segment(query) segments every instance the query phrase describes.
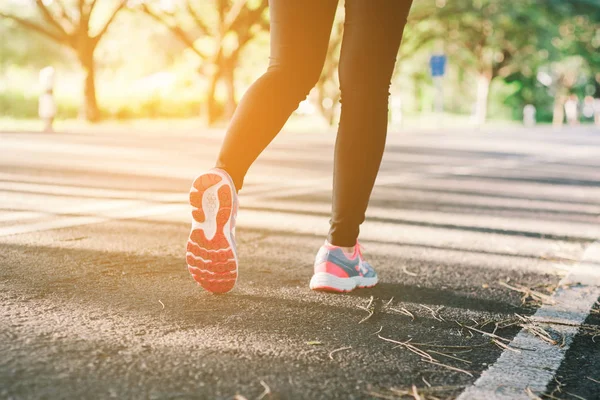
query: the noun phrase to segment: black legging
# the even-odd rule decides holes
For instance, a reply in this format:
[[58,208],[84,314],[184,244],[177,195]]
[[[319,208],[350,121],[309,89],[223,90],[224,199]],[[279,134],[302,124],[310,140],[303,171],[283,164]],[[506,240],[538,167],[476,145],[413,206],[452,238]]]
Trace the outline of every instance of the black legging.
[[[334,245],[350,247],[355,245],[381,161],[384,149],[387,129],[389,86],[404,28],[412,0],[345,0],[346,13],[339,69],[342,108],[335,148],[332,215],[328,241]],[[247,91],[236,110],[227,132],[216,166],[225,170],[231,175],[238,190],[242,187],[245,174],[253,162],[279,132],[291,114],[318,81],[326,55],[338,0],[270,0],[271,42],[269,68]]]

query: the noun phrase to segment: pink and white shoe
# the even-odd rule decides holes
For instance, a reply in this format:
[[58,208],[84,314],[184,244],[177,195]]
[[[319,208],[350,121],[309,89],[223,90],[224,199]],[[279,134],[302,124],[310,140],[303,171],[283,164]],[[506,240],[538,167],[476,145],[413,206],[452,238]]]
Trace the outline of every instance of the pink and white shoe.
[[238,274],[238,263],[235,239],[235,221],[238,207],[237,194],[232,179],[223,169],[213,169],[195,178],[190,193],[190,203],[193,208],[191,232],[187,244],[186,259],[189,271],[195,281],[205,289],[213,293],[226,293],[234,288]]
[[378,278],[376,273],[372,266],[364,260],[359,243],[355,245],[353,255],[349,257],[340,247],[325,243],[318,252],[316,258],[314,266],[314,274],[309,285],[312,290],[330,291],[337,292],[348,292],[358,288],[366,288],[375,286],[378,282]]

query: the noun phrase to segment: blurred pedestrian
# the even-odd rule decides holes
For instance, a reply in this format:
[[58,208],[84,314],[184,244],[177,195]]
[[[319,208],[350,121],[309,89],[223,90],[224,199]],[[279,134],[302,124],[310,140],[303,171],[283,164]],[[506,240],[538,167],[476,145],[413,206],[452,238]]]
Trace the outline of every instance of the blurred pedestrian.
[[596,98],[594,101],[594,107],[595,125],[599,127],[600,127],[600,98]]
[[525,126],[527,127],[531,127],[535,126],[536,122],[536,110],[535,106],[531,104],[527,104],[524,108],[523,113],[523,121]]
[[40,72],[39,77],[40,89],[41,89],[39,98],[38,111],[39,116],[44,125],[43,132],[53,132],[53,123],[56,113],[56,105],[53,94],[54,86],[55,72],[53,67],[45,67]]
[[585,96],[583,103],[582,110],[582,118],[583,116],[585,122],[592,121],[594,120],[594,99],[593,97],[588,95],[589,96]]
[[566,118],[569,125],[577,125],[579,122],[578,100],[577,96],[573,94],[573,95],[569,96],[567,100],[564,105]]
[[[190,192],[193,220],[186,255],[189,270],[196,281],[211,292],[226,292],[232,289],[237,279],[238,263],[234,233],[237,204],[237,196],[249,167],[279,132],[289,117],[319,79],[326,55],[338,0],[269,0],[271,50],[269,68],[247,91],[236,110],[226,134],[215,168],[197,177]],[[340,59],[339,72],[342,106],[334,156],[333,200],[329,234],[317,254],[310,284],[311,289],[345,292],[355,288],[374,286],[379,281],[376,272],[363,258],[357,239],[384,150],[387,128],[389,87],[411,0],[345,0],[345,24]]]

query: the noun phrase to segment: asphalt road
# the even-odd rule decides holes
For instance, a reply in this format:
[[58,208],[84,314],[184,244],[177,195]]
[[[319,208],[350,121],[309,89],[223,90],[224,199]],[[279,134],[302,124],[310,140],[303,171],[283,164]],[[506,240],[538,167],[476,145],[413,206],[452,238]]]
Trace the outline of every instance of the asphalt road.
[[[311,292],[308,288],[313,258],[327,231],[334,135],[330,133],[290,133],[280,135],[250,172],[240,198],[238,249],[241,263],[238,284],[232,293],[216,297],[201,290],[187,273],[184,254],[189,227],[188,189],[193,177],[213,164],[223,132],[170,132],[148,134],[126,130],[107,133],[0,133],[0,399],[134,398],[139,399],[285,399],[456,398],[473,386],[481,374],[511,352],[520,355],[511,368],[523,375],[541,365],[552,381],[531,381],[521,396],[598,399],[600,395],[600,331],[598,305],[583,308],[584,325],[572,323],[575,334],[561,334],[559,323],[537,325],[543,332],[535,336],[521,319],[558,306],[551,297],[581,289],[588,298],[596,293],[600,257],[593,251],[600,237],[600,131],[588,126],[557,131],[548,128],[390,133],[382,168],[361,235],[366,255],[379,272],[381,283],[376,288],[340,295]],[[513,347],[511,340],[520,332],[547,344],[562,355],[548,368],[542,351]],[[593,279],[558,285],[571,272],[586,270]]]

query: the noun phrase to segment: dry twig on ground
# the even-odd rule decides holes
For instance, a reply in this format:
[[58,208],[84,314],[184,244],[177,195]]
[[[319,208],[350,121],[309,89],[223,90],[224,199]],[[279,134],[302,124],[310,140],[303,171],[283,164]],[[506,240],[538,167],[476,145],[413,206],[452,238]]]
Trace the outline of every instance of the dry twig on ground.
[[525,391],[529,398],[533,400],[544,400],[538,396],[534,393],[533,392],[528,386]]
[[517,353],[521,353],[521,351],[519,349],[513,348],[501,342],[496,339],[492,339],[492,342],[497,346],[505,350],[507,350],[512,351]]
[[331,351],[329,354],[329,358],[332,360],[334,360],[333,355],[334,354],[340,351],[347,350],[352,348],[352,346],[347,346],[345,347],[339,348]]
[[260,380],[260,384],[264,387],[265,390],[264,391],[257,399],[257,400],[261,400],[266,396],[271,394],[271,390],[269,386],[262,380]]
[[413,314],[405,308],[403,307],[399,308],[389,308],[389,310],[393,311],[409,316],[414,322],[415,318],[414,314]]
[[396,400],[398,399],[394,396],[390,395],[386,395],[384,394],[371,391],[367,391],[363,393],[373,397],[378,398],[389,400]]
[[501,340],[510,343],[510,340],[492,333],[486,332],[470,326],[462,324],[457,321],[455,321],[458,325],[469,330],[474,331],[483,335],[491,338]]
[[588,377],[585,378],[596,383],[600,384],[600,381],[592,378],[588,376]]
[[434,310],[430,307],[429,307],[422,304],[420,306],[424,308],[429,311],[434,319],[441,322],[445,322],[445,321],[442,317],[438,315],[438,312],[444,308],[444,306],[439,307],[438,309]]
[[366,321],[374,315],[374,307],[372,307],[372,305],[374,298],[375,297],[371,296],[368,304],[366,307],[360,306],[356,306],[359,308],[363,310],[368,312],[368,315],[360,321],[359,320],[359,324],[360,324]]
[[503,281],[499,281],[500,285],[509,289],[515,291],[522,293],[521,301],[523,305],[533,302],[533,303],[550,304],[556,304],[556,301],[550,296],[540,292],[524,286],[520,285],[513,286]]
[[[537,337],[551,344],[556,345],[559,343],[551,337],[552,336],[543,328],[535,322],[530,318],[522,316],[518,314],[514,315],[522,322],[521,326],[524,330]],[[563,344],[564,342],[564,335],[563,337]]]
[[[410,343],[410,339],[403,342],[384,337],[378,334],[377,336],[382,340],[396,344],[395,348],[403,348],[412,352],[420,356],[422,361],[426,362],[443,367],[448,369],[466,374],[472,377],[473,375],[468,371],[445,364],[442,363],[426,351]],[[460,361],[469,363],[468,361],[446,354],[446,353],[430,351],[430,352],[447,357],[459,360]]]

